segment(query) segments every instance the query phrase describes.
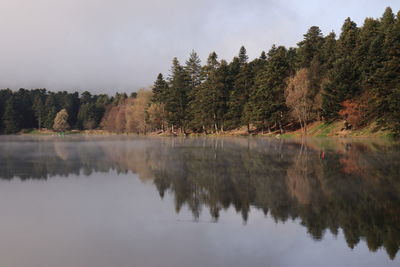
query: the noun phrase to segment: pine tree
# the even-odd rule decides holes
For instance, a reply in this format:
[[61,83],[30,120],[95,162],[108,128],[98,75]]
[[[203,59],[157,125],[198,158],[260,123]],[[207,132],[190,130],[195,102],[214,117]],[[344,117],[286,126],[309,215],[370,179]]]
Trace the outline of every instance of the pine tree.
[[189,82],[189,77],[186,71],[180,64],[177,58],[174,58],[171,70],[171,75],[169,79],[169,85],[168,90],[166,96],[165,107],[168,114],[168,120],[169,124],[173,127],[179,127],[182,131],[186,132],[186,127],[189,120],[188,117],[189,114],[187,109],[189,100],[190,87]]
[[15,101],[13,96],[10,96],[6,102],[4,112],[2,118],[2,131],[6,134],[10,134],[17,133],[20,129],[20,122],[16,109]]
[[395,22],[395,16],[392,9],[389,7],[387,7],[384,12],[380,20],[381,26],[381,31],[386,33],[391,31],[393,26]]
[[356,52],[358,48],[358,45],[360,30],[355,23],[349,18],[347,18],[342,27],[342,32],[338,41],[337,42],[337,57],[327,75],[328,81],[324,86],[322,94],[322,114],[326,120],[330,120],[337,119],[339,110],[341,109],[341,102],[347,99],[351,99],[362,92],[360,88],[360,73],[359,66],[353,62],[356,62]]
[[324,88],[322,100],[322,112],[324,117],[329,120],[336,119],[338,118],[338,113],[341,108],[341,102],[347,99],[351,99],[360,92],[358,81],[359,75],[357,70],[355,69],[353,61],[349,57],[345,57],[337,60],[334,64],[333,68],[329,74],[329,83],[326,84]]
[[322,62],[322,74],[324,77],[327,72],[327,71],[331,69],[336,59],[336,42],[337,44],[336,38],[336,34],[333,32],[329,33],[324,39],[324,41],[321,47],[321,53],[320,51]]
[[386,35],[384,46],[386,56],[386,60],[382,63],[382,67],[378,69],[372,79],[374,85],[375,103],[374,110],[380,124],[400,133],[400,63],[400,12],[398,13],[396,21]]
[[164,79],[163,75],[160,73],[158,75],[153,87],[152,92],[153,90],[153,95],[152,102],[157,103],[165,103],[166,99],[166,94],[168,90],[168,84]]
[[239,51],[238,60],[239,67],[237,75],[235,75],[233,83],[233,89],[230,93],[228,107],[228,112],[227,116],[228,120],[228,128],[236,128],[245,125],[249,126],[249,122],[247,118],[244,113],[246,104],[249,98],[250,90],[254,82],[252,70],[247,62],[248,58],[246,50],[243,45]]
[[190,80],[189,83],[192,88],[194,88],[202,83],[202,72],[201,61],[197,53],[193,50],[192,51],[189,58],[186,62],[185,70],[187,73]]
[[1,133],[3,128],[2,124],[3,124],[2,120],[4,112],[5,112],[5,108],[7,100],[12,96],[12,91],[9,89],[2,89],[4,90],[0,90],[0,133]]
[[359,28],[358,28],[356,23],[354,22],[349,18],[347,18],[344,23],[342,27],[342,31],[339,39],[337,44],[338,52],[339,57],[343,58],[347,57],[351,58],[353,55],[357,46],[359,34]]
[[241,66],[245,65],[247,63],[248,59],[246,48],[243,46],[241,46],[238,57],[239,58],[239,62]]
[[44,127],[48,129],[52,129],[53,125],[54,119],[57,113],[57,109],[56,102],[55,98],[54,93],[50,93],[47,97],[45,103],[45,112]]
[[299,68],[306,68],[310,67],[311,62],[316,58],[316,60],[320,60],[321,46],[323,45],[324,39],[320,28],[316,26],[312,26],[304,36],[304,40],[298,43],[298,49],[297,54],[299,62]]
[[360,30],[359,39],[359,43],[357,47],[355,52],[354,61],[358,68],[360,73],[360,85],[364,91],[369,90],[371,86],[370,79],[381,65],[384,56],[382,47],[383,48],[382,44],[385,38],[383,32],[380,31],[380,22],[377,20],[371,18],[367,18],[364,22],[363,26]]
[[[92,95],[90,92],[84,91],[80,98],[80,106],[79,111],[77,117],[77,127],[80,129],[93,129],[97,127],[100,122],[101,118],[99,118],[103,110],[99,110],[96,106],[97,97]],[[127,97],[126,93],[120,94],[116,93],[117,97],[113,100],[115,101],[117,98],[118,104],[123,102]]]
[[[79,95],[78,91],[73,93],[65,93],[62,97],[61,104],[60,108],[65,108],[67,111],[69,116],[68,117],[68,122],[71,127],[72,127],[76,126],[78,118],[77,119],[80,107],[80,102]],[[108,95],[107,98],[108,100]]]
[[260,54],[260,59],[265,61],[267,58],[265,51],[262,51],[261,56]]
[[44,117],[45,109],[41,95],[36,95],[33,102],[33,108],[38,125],[39,131],[42,127]]
[[281,128],[286,110],[284,91],[286,86],[285,80],[290,75],[291,70],[288,58],[288,51],[282,46],[279,47],[273,46],[268,53],[267,61],[263,70],[258,73],[255,79],[254,89],[252,91],[248,105],[252,107],[251,114],[251,121],[263,130],[269,129],[274,125],[277,127]]
[[216,69],[219,65],[217,53],[213,52],[209,54],[207,60],[207,64],[203,68],[202,72],[203,72],[204,81],[201,85],[196,87],[192,89],[189,96],[190,100],[189,106],[191,115],[191,127],[196,131],[200,131],[207,132],[207,129],[211,127],[212,121],[212,111],[209,106],[212,99],[210,99],[210,94],[213,90],[212,77],[215,73]]
[[206,79],[217,69],[219,65],[218,56],[215,52],[211,52],[208,57],[207,59],[207,63],[203,68],[202,73],[203,71],[203,78]]
[[215,52],[212,52],[207,60],[208,64],[203,68],[207,70],[207,79],[198,87],[192,92],[192,100],[190,104],[190,111],[191,109],[193,119],[192,124],[195,130],[206,132],[210,131],[214,132],[223,131],[224,127],[224,117],[227,107],[227,85],[226,81],[228,76],[228,64],[223,59],[220,64],[217,60],[217,56]]

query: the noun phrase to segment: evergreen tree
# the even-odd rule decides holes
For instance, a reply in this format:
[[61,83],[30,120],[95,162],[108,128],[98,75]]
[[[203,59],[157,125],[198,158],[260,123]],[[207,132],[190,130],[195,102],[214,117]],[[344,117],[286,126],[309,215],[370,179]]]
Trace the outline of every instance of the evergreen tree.
[[363,90],[370,90],[370,79],[381,65],[382,60],[384,56],[382,43],[384,42],[384,35],[380,29],[380,22],[377,20],[371,18],[367,18],[364,22],[363,26],[360,30],[359,39],[359,43],[356,49],[354,58],[356,58],[354,62],[359,70],[360,74],[360,86],[362,86]]
[[55,98],[54,93],[50,93],[47,97],[45,103],[45,112],[44,127],[48,129],[52,129],[54,121],[54,119],[57,113],[58,108],[57,110],[56,102]]
[[265,51],[262,51],[261,56],[260,54],[260,59],[265,61],[267,58]]
[[[93,129],[97,127],[100,121],[100,116],[105,110],[99,110],[96,104],[97,98],[96,96],[92,96],[90,92],[84,91],[80,98],[80,108],[77,117],[77,127],[80,129]],[[125,99],[127,98],[126,94],[120,94],[117,98],[121,99]]]
[[328,77],[330,82],[325,85],[323,93],[322,104],[322,112],[324,117],[329,120],[338,119],[338,113],[341,108],[341,104],[344,100],[353,98],[355,94],[359,93],[359,88],[357,83],[359,75],[357,71],[354,67],[352,60],[348,56],[337,60],[334,64],[333,68],[330,72]]
[[298,43],[298,49],[297,54],[299,62],[299,68],[306,68],[310,67],[312,60],[321,60],[320,55],[321,51],[321,47],[324,42],[324,38],[321,31],[319,27],[313,25],[304,36],[304,40]]
[[203,72],[204,79],[207,79],[218,67],[220,63],[219,63],[217,54],[215,52],[211,52],[213,53],[210,53],[207,59],[207,63],[203,68],[202,72]]
[[343,58],[347,57],[352,58],[353,55],[357,46],[358,41],[359,29],[356,23],[354,22],[349,18],[347,18],[344,23],[342,27],[342,31],[339,39],[337,45],[338,57]]
[[169,85],[168,90],[166,96],[165,107],[168,113],[168,120],[169,124],[173,127],[178,127],[185,131],[188,122],[187,118],[188,116],[188,112],[187,108],[189,100],[190,87],[189,82],[189,77],[186,71],[180,64],[177,58],[173,58],[173,64],[171,70],[171,75],[169,81]]
[[244,46],[241,46],[238,57],[240,65],[242,66],[246,64],[248,60],[248,57],[246,49]]
[[79,110],[80,108],[80,103],[79,94],[78,92],[70,93],[64,92],[66,93],[61,96],[61,103],[60,108],[65,108],[69,116],[68,117],[68,124],[71,126],[75,126],[77,123]]
[[38,125],[39,131],[42,127],[45,113],[45,108],[42,97],[41,95],[36,95],[34,98],[33,104],[33,108]]
[[202,72],[201,61],[197,53],[193,50],[192,51],[189,58],[186,62],[185,70],[190,80],[189,81],[190,86],[193,88],[201,84],[202,80]]
[[5,107],[4,112],[2,118],[2,132],[6,134],[12,134],[18,132],[20,129],[20,122],[19,117],[17,113],[15,101],[13,96],[9,97],[5,104]]
[[32,99],[31,91],[22,88],[13,94],[14,96],[14,101],[17,114],[18,115],[20,119],[19,126],[22,128],[28,129],[36,127],[35,118],[34,113],[32,109],[32,103],[33,97]]
[[347,18],[342,27],[342,32],[338,41],[337,42],[337,58],[327,76],[328,82],[324,85],[322,97],[322,114],[324,118],[330,120],[337,119],[339,110],[342,108],[341,103],[346,99],[351,99],[361,93],[360,86],[360,75],[359,66],[353,63],[356,61],[356,54],[360,31],[355,22],[354,22],[349,18]]
[[382,63],[382,67],[379,68],[372,79],[375,97],[374,102],[374,110],[381,125],[385,126],[397,132],[400,132],[400,52],[400,12],[398,13],[396,21],[386,35],[384,46],[386,56],[386,60]]
[[241,126],[243,122],[245,125],[249,126],[249,122],[246,117],[244,113],[246,104],[249,98],[250,90],[252,86],[253,82],[253,74],[251,68],[247,62],[248,58],[247,54],[246,49],[242,46],[239,51],[238,60],[239,67],[237,75],[235,75],[233,85],[233,89],[230,93],[228,107],[227,122],[229,128],[235,128]]
[[381,26],[381,31],[386,33],[391,31],[393,26],[395,22],[395,16],[392,9],[389,7],[387,7],[384,12],[380,20]]
[[166,100],[166,94],[168,91],[168,84],[164,79],[163,75],[160,73],[158,75],[153,87],[152,92],[153,90],[153,95],[152,102],[157,103],[164,103]]
[[255,81],[254,88],[250,97],[249,105],[251,108],[251,121],[264,130],[269,129],[274,125],[277,127],[281,128],[286,110],[284,91],[286,86],[285,80],[290,75],[291,71],[286,48],[273,46],[268,53],[268,57],[264,69],[257,74]]
[[325,37],[324,36],[324,41],[321,47],[321,52],[320,52],[322,64],[321,69],[322,67],[322,74],[324,77],[327,72],[327,71],[331,69],[336,59],[336,33],[332,32]]
[[5,111],[5,108],[7,100],[11,97],[12,97],[12,91],[9,89],[2,89],[4,90],[0,90],[0,133],[2,133],[3,125],[2,127],[3,122],[2,121],[3,115]]
[[207,59],[208,64],[203,68],[207,70],[207,79],[199,86],[192,91],[192,100],[190,104],[190,108],[192,113],[192,126],[195,130],[207,132],[210,131],[214,132],[223,131],[224,127],[224,117],[227,107],[227,85],[226,81],[228,74],[228,64],[223,59],[220,64],[217,60],[217,56],[214,52],[209,55],[208,61]]

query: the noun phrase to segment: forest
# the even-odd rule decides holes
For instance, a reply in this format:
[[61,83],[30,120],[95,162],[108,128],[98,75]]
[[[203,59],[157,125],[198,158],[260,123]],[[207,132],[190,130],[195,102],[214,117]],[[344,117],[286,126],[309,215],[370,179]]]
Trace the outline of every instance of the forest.
[[215,52],[210,53],[204,66],[196,52],[192,52],[183,65],[174,57],[169,75],[159,74],[151,89],[142,89],[129,95],[121,92],[112,97],[105,94],[94,95],[90,93],[52,92],[45,89],[21,89],[14,91],[7,89],[0,90],[0,133],[7,134],[17,133],[24,129],[46,128],[61,131],[68,129],[99,129],[119,133],[140,133],[169,131],[175,133],[219,133],[245,127],[249,133],[282,133],[299,128],[307,135],[307,125],[320,120],[327,123],[340,120],[345,122],[345,127],[355,129],[374,124],[379,128],[388,130],[396,134],[400,133],[400,11],[396,16],[389,6],[380,18],[366,18],[361,27],[347,17],[338,36],[333,31],[325,36],[317,26],[310,27],[296,47],[273,46],[266,52],[262,51],[260,57],[250,61],[245,46],[241,47],[238,54],[229,62],[219,58]]

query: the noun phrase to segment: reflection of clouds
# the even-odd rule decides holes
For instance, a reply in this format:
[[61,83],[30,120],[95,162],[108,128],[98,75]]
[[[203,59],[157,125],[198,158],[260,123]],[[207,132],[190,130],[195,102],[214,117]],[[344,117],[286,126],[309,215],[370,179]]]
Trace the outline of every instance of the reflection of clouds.
[[[349,246],[354,248],[364,237],[371,250],[384,246],[391,258],[396,255],[400,242],[400,230],[397,226],[400,219],[400,196],[399,165],[400,151],[396,145],[330,139],[324,140],[282,140],[255,138],[153,138],[113,136],[115,137],[69,137],[62,140],[56,139],[38,139],[27,141],[21,137],[20,142],[0,142],[0,177],[10,179],[19,172],[26,174],[20,179],[51,177],[57,175],[67,176],[71,173],[81,173],[88,175],[98,172],[136,173],[141,181],[146,181],[155,185],[162,198],[167,191],[173,197],[176,211],[190,210],[195,220],[206,210],[216,222],[225,209],[234,208],[247,221],[251,216],[250,211],[252,207],[259,209],[276,220],[284,222],[292,218],[298,218],[314,239],[322,239],[328,229],[335,234],[342,228]],[[346,167],[351,163],[354,168]]]

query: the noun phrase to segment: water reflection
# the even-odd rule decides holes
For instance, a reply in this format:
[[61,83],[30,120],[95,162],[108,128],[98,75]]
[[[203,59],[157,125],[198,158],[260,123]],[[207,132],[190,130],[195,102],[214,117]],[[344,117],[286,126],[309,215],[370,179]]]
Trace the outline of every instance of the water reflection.
[[383,247],[391,259],[395,258],[400,246],[400,153],[399,145],[386,143],[378,140],[358,141],[343,139],[331,139],[309,140],[304,142],[268,139],[225,138],[215,139],[144,138],[122,137],[70,137],[63,139],[50,137],[42,138],[0,137],[0,179],[11,180],[17,178],[22,180],[33,179],[47,179],[53,176],[90,175],[94,172],[108,172],[113,169],[119,173],[137,172],[141,180],[154,183],[162,199],[166,193],[174,195],[176,212],[180,212],[183,206],[187,206],[192,212],[194,220],[198,220],[202,212],[209,212],[215,222],[219,220],[221,210],[233,207],[241,214],[244,224],[248,220],[250,208],[255,207],[279,221],[298,219],[316,241],[323,239],[326,230],[335,235],[342,229],[348,246],[353,249],[361,240],[365,241],[371,251],[375,251]]

